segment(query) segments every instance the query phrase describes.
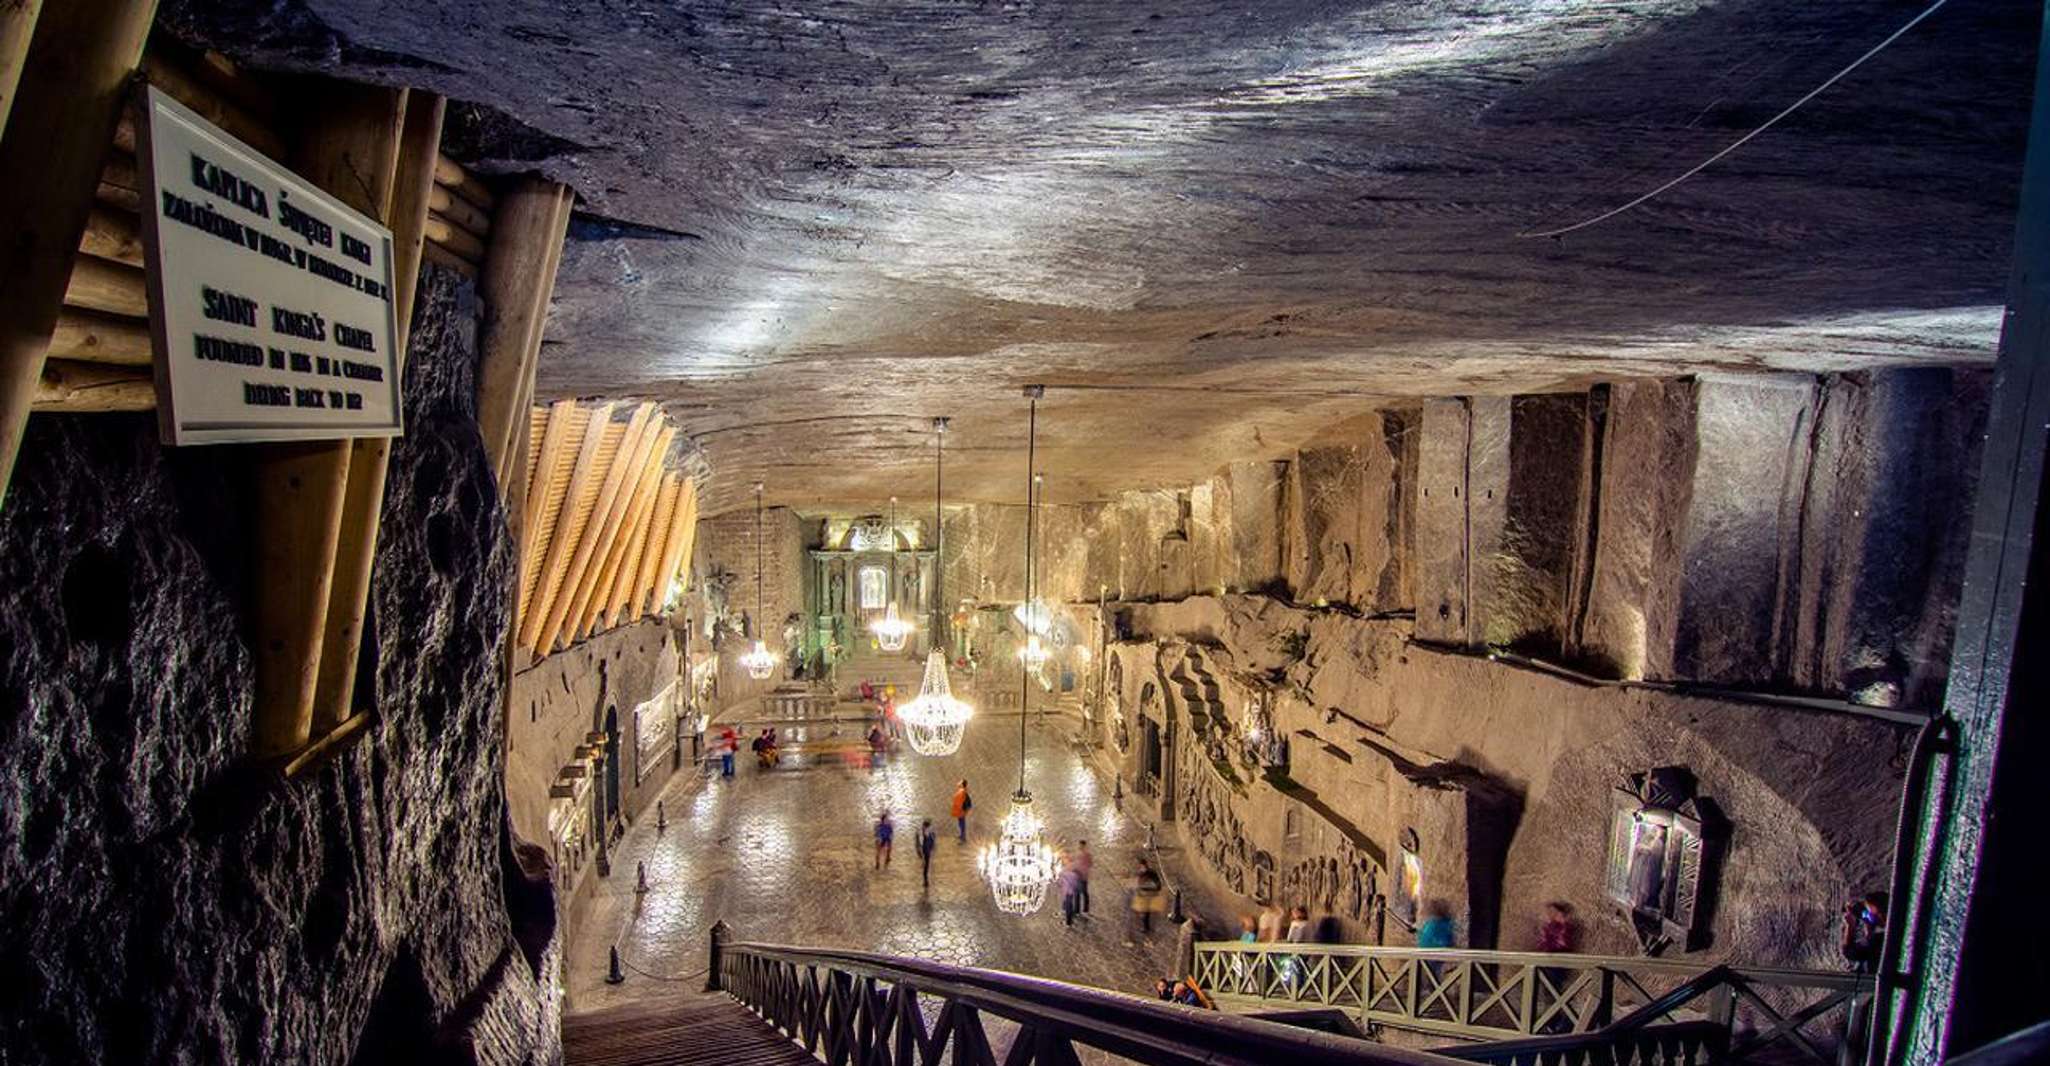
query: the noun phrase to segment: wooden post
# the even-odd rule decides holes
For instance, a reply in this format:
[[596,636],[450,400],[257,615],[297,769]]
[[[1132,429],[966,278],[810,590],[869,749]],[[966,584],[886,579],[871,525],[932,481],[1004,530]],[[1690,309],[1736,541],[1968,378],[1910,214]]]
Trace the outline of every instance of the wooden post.
[[0,0],[0,129],[4,129],[8,112],[15,98],[15,93],[43,0]]
[[[6,54],[0,52],[0,68],[16,85],[6,97],[7,121],[0,142],[0,204],[0,275],[6,278],[6,298],[0,301],[0,506],[13,469],[99,174],[123,100],[127,79],[136,66],[155,15],[156,0],[64,0],[33,18],[34,30],[17,71]],[[24,30],[19,15],[7,18],[4,39],[18,38]]]
[[479,422],[488,454],[502,478],[508,469],[505,458],[514,443],[516,418],[526,416],[521,399],[527,395],[568,222],[570,194],[565,185],[529,177],[502,195],[492,223],[481,288],[486,304],[478,398]]
[[[326,625],[341,540],[352,450],[350,440],[269,445],[253,448],[258,533],[257,650],[253,755],[260,758],[287,757],[305,748],[313,737],[314,709]],[[347,205],[377,220],[387,216],[398,163],[398,142],[407,91],[318,82],[308,90],[296,170]]]
[[[312,724],[315,737],[337,727],[350,716],[381,517],[392,440],[380,437],[352,441],[334,580],[324,628]],[[445,97],[411,91],[405,95],[389,214],[384,220],[393,233],[392,261],[400,375],[403,369],[418,278],[427,200],[432,187],[445,109]]]

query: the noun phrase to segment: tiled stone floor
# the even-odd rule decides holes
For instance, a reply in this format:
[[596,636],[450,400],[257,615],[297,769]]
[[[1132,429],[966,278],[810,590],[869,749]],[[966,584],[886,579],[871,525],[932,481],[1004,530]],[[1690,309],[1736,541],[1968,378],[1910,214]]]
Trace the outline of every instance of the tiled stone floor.
[[[1091,916],[1064,929],[1056,896],[1029,918],[1002,915],[976,872],[974,855],[993,833],[1017,780],[1018,718],[983,717],[971,726],[960,754],[928,759],[904,750],[878,770],[805,765],[758,772],[744,750],[734,780],[682,775],[667,794],[668,827],[658,833],[651,812],[629,831],[613,856],[612,872],[574,907],[566,981],[569,1012],[596,1010],[700,988],[709,926],[723,917],[739,940],[855,948],[1037,975],[1141,994],[1171,968],[1176,930],[1157,917],[1151,935],[1142,934],[1127,905],[1126,886],[1147,836],[1144,820],[1115,808],[1110,792],[1057,724],[1029,729],[1027,777],[1052,840],[1065,847],[1084,837],[1096,856]],[[912,839],[920,817],[931,817],[942,834],[929,890],[922,888]],[[968,845],[957,844],[946,809],[956,780],[966,776],[975,799]],[[897,821],[897,850],[889,869],[873,871],[872,823],[884,805]],[[607,986],[608,948],[617,943],[628,969],[625,983]],[[636,862],[646,862],[650,889],[644,897],[634,892]],[[1168,878],[1183,882],[1175,851],[1161,848]],[[1214,920],[1222,910],[1190,895],[1184,905]]]

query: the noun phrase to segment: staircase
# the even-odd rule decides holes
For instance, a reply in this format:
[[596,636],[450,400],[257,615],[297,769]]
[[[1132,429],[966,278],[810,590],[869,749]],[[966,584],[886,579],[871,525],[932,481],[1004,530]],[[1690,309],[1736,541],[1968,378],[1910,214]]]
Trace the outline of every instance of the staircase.
[[918,694],[923,676],[923,660],[913,657],[908,653],[884,653],[862,650],[842,662],[837,673],[842,699],[858,699],[861,681],[871,681],[879,694],[886,686],[895,685],[898,703],[906,702]]
[[815,1066],[818,1060],[740,1003],[725,995],[697,995],[564,1017],[562,1026],[565,1066],[694,1066],[698,1064],[739,1064],[745,1066]]

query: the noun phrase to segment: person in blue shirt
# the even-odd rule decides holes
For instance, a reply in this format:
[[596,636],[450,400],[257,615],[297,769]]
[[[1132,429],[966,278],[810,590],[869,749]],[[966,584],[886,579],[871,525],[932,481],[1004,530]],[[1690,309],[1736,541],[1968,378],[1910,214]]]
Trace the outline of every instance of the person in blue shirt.
[[894,828],[888,809],[880,811],[874,830],[876,847],[875,869],[879,870],[884,868],[889,864],[894,834]]
[[1416,928],[1416,942],[1418,947],[1429,948],[1451,948],[1456,946],[1456,931],[1449,905],[1441,899],[1433,899],[1425,904],[1423,921]]

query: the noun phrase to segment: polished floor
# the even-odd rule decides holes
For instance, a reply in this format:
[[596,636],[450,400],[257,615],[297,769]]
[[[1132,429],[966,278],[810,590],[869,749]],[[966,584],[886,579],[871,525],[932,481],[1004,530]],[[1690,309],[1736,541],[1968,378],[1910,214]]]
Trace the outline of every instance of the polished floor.
[[[1141,994],[1171,969],[1177,930],[1156,918],[1151,934],[1143,933],[1128,906],[1128,885],[1148,836],[1146,823],[1120,807],[1059,719],[1028,729],[1026,775],[1052,840],[1065,848],[1087,838],[1096,858],[1091,915],[1065,929],[1056,896],[1037,915],[1002,915],[977,874],[974,855],[989,838],[1018,780],[1018,717],[978,719],[959,754],[929,759],[904,751],[876,770],[811,764],[762,771],[743,763],[732,780],[685,775],[666,793],[667,829],[656,830],[652,811],[628,832],[614,855],[611,876],[591,884],[573,907],[566,982],[571,1013],[669,997],[703,986],[708,927],[723,918],[741,941],[856,948],[1055,978]],[[955,783],[966,776],[976,801],[967,845],[957,842],[946,808]],[[912,835],[924,816],[942,831],[930,888],[923,887]],[[889,868],[874,870],[873,823],[884,807],[895,818],[898,845]],[[607,985],[608,948],[618,944],[627,980]],[[1178,854],[1165,846],[1158,851],[1171,882],[1184,882]],[[1185,904],[1214,920],[1224,913],[1189,889]],[[644,895],[635,892],[637,863],[645,863],[649,888]]]

